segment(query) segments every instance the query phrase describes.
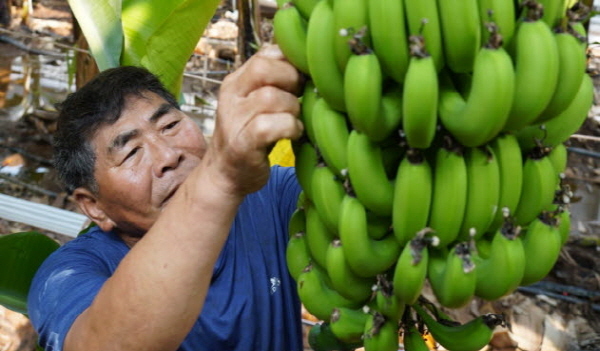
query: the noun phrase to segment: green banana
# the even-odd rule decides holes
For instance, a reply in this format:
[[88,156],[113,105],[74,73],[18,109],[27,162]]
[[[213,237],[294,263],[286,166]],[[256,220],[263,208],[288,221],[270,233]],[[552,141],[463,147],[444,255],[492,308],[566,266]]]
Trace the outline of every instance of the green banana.
[[362,342],[352,343],[347,343],[340,340],[332,332],[330,324],[326,322],[322,322],[316,324],[310,328],[308,336],[308,343],[311,349],[315,351],[352,351],[362,346]]
[[558,51],[559,63],[558,80],[559,84],[557,84],[550,101],[543,112],[538,116],[534,123],[540,123],[548,120],[558,115],[567,108],[577,93],[586,70],[587,62],[586,51],[582,49],[579,40],[569,32],[562,31],[554,34]]
[[368,133],[369,137],[376,142],[380,142],[391,136],[398,129],[402,122],[403,110],[403,97],[402,86],[392,83],[389,89],[384,90],[383,95],[381,100],[380,111],[381,116],[377,128],[372,128]]
[[334,53],[335,31],[335,23],[332,6],[329,1],[318,1],[315,5],[308,22],[306,48],[306,52],[309,71],[320,96],[334,109],[338,111],[345,111],[345,103],[343,93],[343,72],[338,68]]
[[349,43],[353,38],[358,37],[367,45],[370,43],[369,33],[366,29],[368,21],[368,0],[333,0],[334,32],[334,53],[337,64],[341,72],[345,71],[347,62],[352,54]]
[[474,147],[482,145],[493,139],[504,126],[513,102],[514,88],[514,73],[512,61],[509,55],[500,45],[501,42],[497,33],[492,35],[490,40],[484,47],[480,49],[476,57],[473,72],[471,87],[466,101],[456,90],[447,74],[441,74],[441,80],[439,110],[439,114],[442,125],[462,144],[469,147]]
[[428,268],[428,278],[435,296],[440,304],[445,307],[452,308],[457,308],[466,305],[474,296],[476,284],[476,276],[475,267],[470,256],[470,251],[466,243],[460,243],[447,250],[432,250],[430,254]]
[[457,351],[476,351],[482,349],[491,341],[494,328],[499,325],[504,325],[505,322],[502,315],[494,314],[488,314],[482,315],[462,325],[447,325],[436,320],[420,306],[416,304],[412,306],[420,317],[424,322],[429,332],[438,343],[448,350]]
[[480,17],[482,24],[483,41],[486,42],[489,38],[489,33],[487,30],[487,23],[491,22],[495,23],[502,38],[502,44],[506,49],[512,41],[515,30],[515,25],[516,11],[514,1],[498,0],[478,0]]
[[383,163],[381,149],[370,140],[366,135],[354,130],[350,134],[347,145],[347,154],[348,176],[351,182],[352,188],[355,193],[357,198],[362,202],[367,209],[380,216],[390,216],[392,213],[392,208],[394,197],[394,184],[387,177]]
[[404,2],[406,20],[409,33],[409,37],[416,35],[422,35],[426,44],[426,49],[433,58],[437,71],[441,70],[444,66],[444,60],[443,53],[441,28],[438,9],[436,0],[427,0],[411,1],[409,0]]
[[328,166],[338,175],[343,175],[343,170],[347,168],[347,157],[346,146],[348,141],[349,133],[345,115],[331,108],[329,104],[324,99],[320,98],[315,103],[312,113],[314,114],[313,125],[316,141],[321,155]]
[[393,279],[393,292],[397,299],[411,305],[415,303],[420,295],[426,280],[429,255],[427,246],[428,240],[419,235],[404,246],[396,264]]
[[354,129],[367,134],[375,130],[380,126],[382,117],[380,113],[380,108],[382,97],[382,87],[383,79],[378,58],[373,51],[363,45],[359,48],[355,48],[353,53],[349,58],[344,74],[344,96],[346,103],[347,115]]
[[[496,231],[489,245],[489,253],[485,256],[482,251],[472,257],[476,267],[476,280],[475,295],[486,300],[495,300],[511,292],[520,282],[524,275],[525,263],[525,254],[521,240],[518,236],[520,228],[518,229],[508,222],[502,228]],[[478,249],[483,242],[488,240],[482,238],[477,243]]]
[[467,198],[464,217],[458,237],[458,241],[468,241],[473,234],[475,239],[480,238],[489,228],[497,212],[500,195],[500,174],[498,160],[495,154],[489,146],[478,148],[471,148],[467,149],[465,158],[467,170]]
[[336,337],[341,340],[348,343],[362,343],[362,338],[369,315],[362,309],[353,309],[342,307],[334,308],[330,320],[330,324],[331,330]]
[[560,19],[565,15],[566,10],[565,5],[565,1],[561,0],[535,0],[542,5],[543,9],[543,13],[542,20],[552,29],[559,24]]
[[313,199],[312,184],[312,177],[315,169],[319,161],[319,158],[316,150],[312,144],[304,138],[300,141],[292,141],[292,149],[294,153],[295,161],[295,173],[298,181],[305,194],[309,199]]
[[371,278],[364,278],[356,276],[352,271],[349,266],[340,240],[336,239],[332,241],[327,250],[326,263],[326,269],[331,281],[331,287],[343,296],[354,301],[362,301],[366,302],[368,298],[372,295],[372,287],[376,284],[375,279]]
[[292,0],[292,1],[304,18],[307,20],[309,19],[315,6],[321,0]]
[[309,74],[306,52],[306,47],[307,25],[306,21],[292,2],[289,2],[275,12],[273,20],[273,27],[275,40],[288,61],[304,74]]
[[373,277],[389,269],[397,260],[400,250],[400,246],[393,235],[389,235],[380,240],[373,240],[369,237],[368,232],[366,209],[358,199],[350,195],[346,195],[343,200],[341,205],[339,227],[339,235],[342,242],[346,259],[352,271],[361,277]]
[[345,194],[344,186],[337,176],[326,166],[319,166],[314,169],[311,184],[311,188],[313,197],[312,200],[316,209],[329,231],[337,233],[340,217],[340,206]]
[[463,154],[464,150],[461,146],[453,142],[451,138],[447,137],[443,146],[436,151],[433,175],[433,185],[431,205],[428,226],[433,229],[441,247],[445,247],[457,238],[462,222],[466,205],[467,197],[467,169]]
[[557,178],[563,173],[567,166],[568,158],[568,153],[567,148],[564,143],[560,143],[553,147],[549,153],[548,156],[553,166],[554,171]]
[[305,308],[313,315],[319,319],[328,322],[332,314],[334,308],[346,307],[349,308],[357,308],[361,307],[361,303],[347,299],[342,296],[334,290],[329,287],[328,282],[328,278],[325,272],[317,266],[309,264],[299,276],[297,282],[297,286],[298,294]]
[[434,138],[437,125],[437,114],[439,90],[438,77],[434,61],[431,55],[424,49],[422,36],[411,36],[411,56],[405,78],[403,90],[402,128],[409,146],[413,148],[428,148],[431,144]]
[[417,328],[414,323],[405,324],[403,330],[403,345],[405,351],[428,351],[430,350],[424,339],[422,335]]
[[517,207],[513,215],[517,224],[524,225],[530,222],[553,202],[557,182],[556,177],[552,163],[548,157],[544,154],[539,154],[531,153],[525,160],[523,166],[523,186]]
[[367,219],[368,231],[369,237],[375,240],[379,240],[383,238],[392,232],[392,222],[391,217],[385,216],[379,216],[370,211],[367,211]]
[[335,238],[336,234],[328,229],[317,210],[314,206],[305,206],[306,226],[305,240],[313,261],[322,267],[326,267],[327,252],[329,243]]
[[394,321],[398,321],[404,312],[406,306],[405,302],[397,298],[393,292],[392,284],[380,275],[378,278],[378,282],[375,293],[375,306],[373,309],[382,314],[387,319]]
[[395,236],[398,243],[403,246],[427,225],[431,204],[433,184],[432,172],[429,163],[421,151],[414,149],[410,149],[405,157],[399,165],[395,183],[392,213],[392,225]]
[[523,239],[523,244],[526,260],[524,275],[519,285],[528,285],[543,279],[551,271],[559,256],[562,245],[562,237],[559,229],[557,220],[547,213],[535,219],[527,226]]
[[441,25],[441,31],[443,39],[443,50],[446,64],[453,72],[464,73],[472,71],[476,55],[480,48],[481,42],[480,14],[477,0],[437,0],[438,7]]
[[522,188],[523,178],[522,156],[520,147],[517,138],[512,134],[504,133],[495,138],[490,145],[498,161],[499,174],[500,178],[500,188],[498,206],[494,219],[489,227],[489,231],[493,233],[502,226],[504,218],[502,209],[507,208],[510,214],[514,212],[518,204]]
[[540,18],[541,13],[538,7],[532,7],[527,13],[526,18],[519,23],[515,36],[515,84],[513,105],[505,125],[504,130],[518,130],[532,123],[544,110],[550,101],[557,85],[559,66],[558,49],[554,35],[546,23]]
[[363,339],[365,351],[394,351],[398,350],[399,342],[399,338],[397,321],[387,320],[380,313],[373,313],[375,314],[370,314],[366,324]]
[[318,97],[316,92],[316,88],[312,80],[308,80],[305,84],[301,101],[301,110],[300,119],[304,126],[304,135],[307,136],[311,143],[315,143],[316,141],[313,123],[313,111],[314,105]]
[[373,48],[380,60],[383,72],[398,83],[403,83],[405,74],[408,67],[409,57],[405,19],[404,0],[369,0],[368,10],[369,18],[369,28],[371,36]]
[[570,136],[579,129],[588,115],[593,103],[593,96],[594,92],[592,79],[588,74],[584,74],[580,87],[576,95],[568,107],[561,113],[555,117],[545,122],[525,127],[516,133],[516,135],[523,151],[527,152],[536,146],[539,140],[545,146],[553,147],[568,140]]
[[305,211],[302,209],[298,209],[293,213],[288,225],[289,239],[286,249],[286,258],[287,266],[291,276],[296,280],[305,267],[309,265],[312,261],[306,241],[306,220]]
[[561,235],[561,246],[564,246],[567,242],[570,234],[571,220],[571,216],[569,208],[562,208],[562,210],[557,214],[557,218],[559,222],[559,231]]

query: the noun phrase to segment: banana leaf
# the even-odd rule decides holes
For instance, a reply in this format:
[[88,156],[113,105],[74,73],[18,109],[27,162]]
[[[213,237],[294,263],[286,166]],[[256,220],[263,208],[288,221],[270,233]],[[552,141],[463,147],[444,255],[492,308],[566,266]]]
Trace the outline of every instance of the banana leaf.
[[32,232],[21,232],[0,236],[0,274],[0,304],[7,308],[23,314],[27,314],[27,309],[26,305],[29,288],[34,275],[41,264],[49,255],[59,247],[58,243],[47,236],[38,232],[30,231]]

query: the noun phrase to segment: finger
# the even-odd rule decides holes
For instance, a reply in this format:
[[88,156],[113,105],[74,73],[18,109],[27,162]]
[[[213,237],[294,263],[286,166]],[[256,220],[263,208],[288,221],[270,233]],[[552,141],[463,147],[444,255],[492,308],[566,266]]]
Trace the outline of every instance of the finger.
[[253,114],[286,112],[296,116],[298,116],[300,112],[300,104],[298,98],[294,95],[290,93],[271,86],[266,86],[255,90],[250,93],[245,103],[250,104],[249,109],[254,112]]
[[242,97],[248,96],[252,91],[265,86],[273,86],[294,94],[298,94],[300,90],[301,80],[300,74],[295,67],[286,61],[262,55],[255,55],[237,70],[225,78],[221,89],[228,91]]
[[254,148],[267,148],[280,139],[290,139],[295,140],[299,138],[303,133],[304,128],[302,123],[293,115],[289,113],[265,113],[257,116],[249,122],[244,129],[242,137],[254,144]]

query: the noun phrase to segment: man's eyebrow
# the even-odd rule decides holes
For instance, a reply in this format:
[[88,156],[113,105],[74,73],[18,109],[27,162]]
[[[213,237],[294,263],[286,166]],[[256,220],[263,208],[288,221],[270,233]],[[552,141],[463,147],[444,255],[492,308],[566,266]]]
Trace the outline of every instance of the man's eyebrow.
[[135,129],[123,133],[118,135],[111,143],[108,148],[108,153],[112,153],[119,149],[123,148],[127,143],[128,142],[139,134],[139,130]]
[[172,109],[174,108],[171,104],[165,103],[160,105],[158,109],[150,116],[149,121],[149,122],[154,123],[156,123],[160,118],[166,114]]

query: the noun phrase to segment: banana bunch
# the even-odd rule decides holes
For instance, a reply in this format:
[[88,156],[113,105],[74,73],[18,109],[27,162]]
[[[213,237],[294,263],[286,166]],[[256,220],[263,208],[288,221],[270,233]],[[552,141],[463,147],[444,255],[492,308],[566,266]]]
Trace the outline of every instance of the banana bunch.
[[475,297],[493,301],[513,292],[517,287],[543,279],[551,270],[569,234],[569,190],[561,177],[567,158],[565,142],[582,125],[593,102],[593,83],[586,71],[586,33],[582,24],[590,15],[584,4],[570,0],[281,0],[273,21],[275,38],[288,60],[308,78],[301,99],[300,118],[306,128],[303,138],[293,143],[297,178],[304,192],[289,225],[288,267],[305,307],[322,321],[341,344],[364,345],[367,351],[395,350],[402,334],[415,346],[415,324],[423,322],[438,341],[454,350],[471,349],[451,344],[469,333],[480,336],[477,345],[490,337],[488,324],[483,316],[472,324],[450,329],[419,307],[424,284],[429,283],[439,305],[449,308],[462,307]]

